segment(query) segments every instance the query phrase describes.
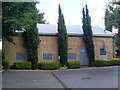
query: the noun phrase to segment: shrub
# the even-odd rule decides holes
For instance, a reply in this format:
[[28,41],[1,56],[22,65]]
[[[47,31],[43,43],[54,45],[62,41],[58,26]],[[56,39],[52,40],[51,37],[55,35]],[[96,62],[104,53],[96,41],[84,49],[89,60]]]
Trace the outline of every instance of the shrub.
[[13,66],[14,69],[31,69],[31,62],[15,62]]
[[2,63],[3,69],[8,69],[10,61],[8,60],[3,60]]
[[113,60],[120,60],[120,58],[113,58]]
[[98,67],[103,66],[107,66],[116,65],[120,65],[120,60],[95,60],[94,64],[93,65]]
[[38,69],[44,69],[49,70],[58,69],[60,67],[59,62],[55,61],[51,61],[47,62],[39,62],[38,67]]
[[120,60],[120,58],[112,58],[114,59],[109,59],[112,60]]
[[78,60],[74,61],[68,61],[68,68],[72,69],[73,68],[80,68],[80,61]]
[[109,61],[111,65],[120,65],[120,60],[111,60]]
[[92,64],[98,67],[102,66],[106,66],[109,65],[109,61],[107,60],[95,60],[94,64]]

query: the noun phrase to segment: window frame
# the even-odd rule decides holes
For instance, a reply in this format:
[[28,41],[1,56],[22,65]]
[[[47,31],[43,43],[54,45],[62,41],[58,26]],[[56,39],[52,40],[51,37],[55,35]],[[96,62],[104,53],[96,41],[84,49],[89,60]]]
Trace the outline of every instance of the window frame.
[[27,53],[25,52],[16,52],[15,55],[15,61],[18,62],[22,62],[22,61],[17,61],[17,53],[24,53],[25,55],[25,61],[24,59],[23,62],[26,61],[27,61]]
[[106,54],[101,54],[101,49],[105,49],[104,48],[100,48],[99,50],[99,54],[100,56],[105,55],[107,55],[107,49],[105,52]]
[[[53,61],[53,52],[42,52],[42,62],[46,62]],[[48,58],[48,61],[43,59],[43,54],[46,53],[51,53],[52,55],[52,59],[50,61]]]
[[68,61],[72,61],[76,61],[77,58],[77,52],[67,52],[67,54],[70,53],[75,53],[75,57],[76,57],[74,60],[73,59],[69,59],[69,58],[68,56]]

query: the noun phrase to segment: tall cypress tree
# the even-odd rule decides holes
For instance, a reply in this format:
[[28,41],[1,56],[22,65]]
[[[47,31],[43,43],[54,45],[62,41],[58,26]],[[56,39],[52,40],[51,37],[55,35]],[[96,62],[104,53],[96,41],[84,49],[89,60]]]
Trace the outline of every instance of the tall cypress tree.
[[[90,18],[87,6],[86,4],[86,9],[84,10],[84,7],[83,10],[83,26],[82,26],[84,34],[83,33],[83,37],[85,45],[87,52],[89,62],[89,66],[91,66],[94,62],[95,59],[94,54],[94,47],[93,40],[93,36],[91,28],[91,18]],[[86,13],[85,11],[86,10]]]
[[67,40],[68,42],[67,32],[64,19],[63,13],[62,13],[60,5],[59,6],[58,10],[59,12],[58,25],[58,49],[60,58],[60,62],[62,66],[66,66],[68,57],[67,53],[68,47],[68,45]]
[[32,69],[37,69],[38,65],[38,48],[40,40],[39,41],[38,33],[38,29],[36,28],[38,20],[37,22],[37,8],[35,7],[36,3],[31,3],[31,12],[33,13],[30,13],[29,18],[32,18],[32,21],[30,21],[29,26],[24,33],[23,36],[24,37],[28,52],[28,58],[30,62],[31,60],[32,65]]

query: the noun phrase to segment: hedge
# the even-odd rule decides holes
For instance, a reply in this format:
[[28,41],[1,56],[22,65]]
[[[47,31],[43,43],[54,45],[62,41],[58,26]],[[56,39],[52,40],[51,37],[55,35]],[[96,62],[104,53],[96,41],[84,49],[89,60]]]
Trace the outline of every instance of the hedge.
[[10,61],[8,60],[3,60],[2,63],[3,69],[8,69]]
[[95,61],[93,65],[98,67],[103,66],[109,66],[116,65],[120,65],[120,60],[116,60],[112,59],[113,60],[95,60]]
[[112,60],[120,60],[120,58],[112,58],[114,59],[109,59]]
[[58,69],[60,65],[59,66],[59,62],[55,61],[50,61],[48,62],[39,62],[38,65],[38,69],[50,70],[57,69]]
[[111,65],[120,65],[120,60],[111,60],[109,61]]
[[80,68],[80,60],[75,60],[77,61],[68,61],[68,68],[71,69],[76,68]]
[[14,69],[31,69],[31,62],[15,62],[13,66]]

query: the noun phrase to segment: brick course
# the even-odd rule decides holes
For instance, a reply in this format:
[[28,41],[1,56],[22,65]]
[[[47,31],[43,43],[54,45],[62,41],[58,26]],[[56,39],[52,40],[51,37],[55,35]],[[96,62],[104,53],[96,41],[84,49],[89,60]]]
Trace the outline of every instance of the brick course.
[[[45,52],[53,52],[53,61],[57,61],[58,55],[58,45],[57,36],[40,36],[40,40],[41,40],[38,51],[38,58],[39,62],[42,61],[42,53]],[[5,43],[3,48],[5,49],[6,59],[10,60],[10,66],[14,65],[13,64],[16,60],[16,55],[15,57],[16,52],[26,52],[27,54],[27,49],[25,45],[25,43],[22,37],[18,36],[14,37],[13,38],[16,44],[14,45],[6,41],[3,42]],[[100,50],[98,49],[103,48],[103,40],[106,40],[107,50],[107,59],[112,59],[113,57],[113,42],[112,38],[108,37],[94,37],[93,40],[94,40],[95,52],[95,58],[98,59],[99,59],[100,55]],[[76,59],[79,60],[80,58],[80,48],[84,47],[84,43],[82,37],[75,37],[71,36],[73,37],[68,37],[68,52],[75,52],[77,53],[76,57],[77,55]]]

